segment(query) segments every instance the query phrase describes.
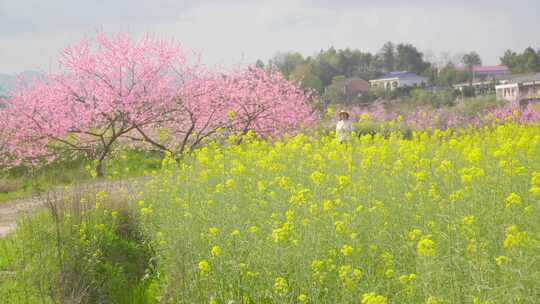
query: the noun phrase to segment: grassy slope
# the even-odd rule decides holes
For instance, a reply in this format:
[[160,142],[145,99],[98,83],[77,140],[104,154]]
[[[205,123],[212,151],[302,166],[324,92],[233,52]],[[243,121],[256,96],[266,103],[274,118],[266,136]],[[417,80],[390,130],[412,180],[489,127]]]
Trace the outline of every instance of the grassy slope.
[[[84,160],[76,160],[78,161],[65,162],[42,168],[38,170],[32,171],[24,167],[15,169],[0,175],[0,203],[31,196],[41,191],[47,190],[52,187],[68,185],[83,182],[92,179],[91,168],[91,162]],[[160,156],[148,153],[133,151],[123,151],[123,152],[113,155],[107,164],[106,175],[104,178],[111,179],[146,175],[151,171],[159,168],[160,164]]]

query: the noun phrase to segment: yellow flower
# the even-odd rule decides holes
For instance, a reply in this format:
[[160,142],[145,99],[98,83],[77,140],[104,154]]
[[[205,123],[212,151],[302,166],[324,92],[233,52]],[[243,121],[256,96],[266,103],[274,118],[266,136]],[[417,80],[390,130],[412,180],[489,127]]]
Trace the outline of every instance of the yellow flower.
[[328,115],[332,115],[334,112],[333,108],[332,107],[328,107],[326,110],[326,114]]
[[251,226],[249,229],[250,233],[254,234],[258,232],[259,228],[256,226]]
[[319,185],[322,181],[324,177],[324,174],[318,171],[314,171],[310,176],[311,181],[316,185]]
[[220,256],[222,251],[220,247],[218,246],[213,246],[211,250],[211,255],[215,257],[216,257]]
[[148,207],[144,207],[143,209],[142,207],[140,211],[142,216],[146,216],[151,214],[153,213],[153,209]]
[[323,269],[324,265],[324,261],[320,260],[314,260],[313,262],[312,260],[311,266],[312,270],[317,271],[319,271]]
[[285,214],[286,220],[288,221],[292,221],[294,218],[294,214],[295,214],[293,210],[287,210]]
[[467,226],[469,226],[473,224],[474,224],[475,220],[475,217],[471,215],[469,216],[465,216],[463,219],[463,224]]
[[504,256],[499,256],[495,258],[497,266],[501,266],[507,263],[508,261],[508,257]]
[[274,289],[273,287],[275,293],[282,296],[288,293],[289,286],[285,278],[281,277],[277,277],[275,280],[274,287]]
[[198,264],[198,268],[200,273],[204,275],[211,271],[210,264],[205,260],[201,260]]
[[430,257],[435,255],[435,242],[428,237],[425,237],[418,241],[416,251],[418,256],[423,257]]
[[234,179],[231,178],[226,181],[225,186],[230,189],[234,189],[236,187],[236,183]]
[[514,249],[519,247],[526,241],[528,237],[528,233],[525,231],[521,231],[516,225],[512,225],[506,229],[506,237],[503,243],[504,248],[509,249]]
[[336,233],[340,233],[343,232],[344,226],[344,222],[342,221],[336,221],[335,224],[335,229]]
[[232,231],[230,235],[235,237],[240,236],[240,230],[236,229]]
[[228,119],[230,120],[234,120],[236,118],[237,114],[235,111],[229,111],[227,114]]
[[430,296],[426,299],[425,304],[442,304],[445,302],[439,298],[432,296]]
[[377,293],[369,292],[371,293],[366,293],[362,295],[361,304],[388,304],[388,299],[385,297],[381,295],[375,294]]
[[540,196],[540,186],[534,185],[535,186],[531,186],[531,188],[529,190],[530,193],[536,196]]
[[531,187],[530,192],[533,194],[539,194],[540,192],[540,172],[533,172],[531,179],[531,183],[530,181]]
[[220,230],[216,227],[210,227],[209,230],[209,234],[212,236],[217,236],[219,234]]
[[412,229],[408,234],[408,238],[410,241],[414,241],[418,239],[422,234],[422,231],[419,229]]
[[323,209],[324,211],[328,211],[332,209],[333,208],[333,204],[330,200],[326,200],[324,201],[323,202]]
[[284,241],[287,237],[289,235],[290,225],[289,223],[285,223],[279,228],[273,229],[272,233],[272,237],[273,241],[277,243],[277,242]]
[[520,205],[522,202],[521,198],[518,194],[514,193],[512,193],[506,198],[505,203],[505,207],[507,208],[512,206],[513,205]]
[[353,247],[349,245],[348,246],[347,244],[342,247],[341,252],[344,256],[346,256],[350,255],[353,251]]
[[351,182],[349,177],[347,176],[339,176],[338,179],[338,183],[341,188],[348,186]]
[[416,281],[416,274],[412,273],[408,275],[402,275],[399,277],[399,281],[404,284],[411,283],[415,281]]

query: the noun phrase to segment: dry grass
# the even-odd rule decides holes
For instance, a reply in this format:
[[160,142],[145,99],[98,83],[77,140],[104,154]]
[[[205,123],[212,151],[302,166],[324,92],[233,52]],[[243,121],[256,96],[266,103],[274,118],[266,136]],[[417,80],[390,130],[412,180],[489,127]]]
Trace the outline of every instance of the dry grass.
[[6,193],[15,192],[19,190],[23,187],[23,185],[22,181],[18,179],[14,179],[0,178],[0,193]]

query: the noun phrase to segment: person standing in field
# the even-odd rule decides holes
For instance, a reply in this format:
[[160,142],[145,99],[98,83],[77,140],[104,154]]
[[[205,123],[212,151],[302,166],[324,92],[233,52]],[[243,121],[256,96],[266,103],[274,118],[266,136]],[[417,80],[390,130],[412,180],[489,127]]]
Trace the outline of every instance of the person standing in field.
[[351,139],[351,135],[353,130],[353,127],[351,122],[349,119],[349,113],[342,110],[339,114],[339,120],[336,126],[336,136],[337,140],[341,143],[343,143]]

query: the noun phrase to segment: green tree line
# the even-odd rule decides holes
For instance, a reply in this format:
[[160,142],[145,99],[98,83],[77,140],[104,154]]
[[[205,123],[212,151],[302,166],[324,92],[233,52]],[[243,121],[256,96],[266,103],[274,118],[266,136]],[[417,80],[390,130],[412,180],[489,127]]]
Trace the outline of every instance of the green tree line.
[[[257,65],[261,67],[273,67],[279,69],[287,79],[299,82],[306,89],[313,90],[320,94],[327,93],[333,95],[340,94],[339,89],[347,78],[356,77],[368,80],[377,78],[391,71],[409,71],[428,78],[431,85],[446,87],[459,83],[472,81],[472,67],[482,65],[481,57],[474,51],[460,55],[458,60],[454,61],[448,60],[436,64],[427,60],[424,55],[413,44],[386,42],[377,53],[366,52],[356,49],[336,49],[332,47],[326,50],[322,50],[313,56],[305,56],[297,52],[282,52],[277,54],[266,63],[258,60]],[[536,52],[531,46],[519,54],[508,49],[500,59],[501,64],[508,66],[513,73],[525,73],[540,72],[540,49]],[[460,68],[456,65],[464,66]]]
[[[280,70],[287,79],[299,81],[304,88],[313,90],[319,93],[323,93],[330,88],[341,85],[346,78],[357,77],[367,80],[374,79],[392,71],[409,71],[429,78],[431,85],[448,86],[456,83],[468,81],[470,72],[458,68],[451,62],[446,62],[443,67],[438,67],[434,64],[426,60],[424,54],[411,44],[386,42],[377,53],[364,52],[356,49],[336,49],[332,47],[326,50],[322,50],[313,56],[304,56],[297,52],[286,52],[278,53],[265,64],[260,60],[256,61],[259,67],[274,67]],[[479,58],[478,54],[472,52],[468,54],[469,58]],[[467,66],[467,62],[462,62]]]
[[535,51],[532,47],[528,47],[521,53],[517,53],[511,50],[507,50],[504,54],[500,59],[501,63],[509,67],[512,73],[535,73],[540,72],[540,49]]

